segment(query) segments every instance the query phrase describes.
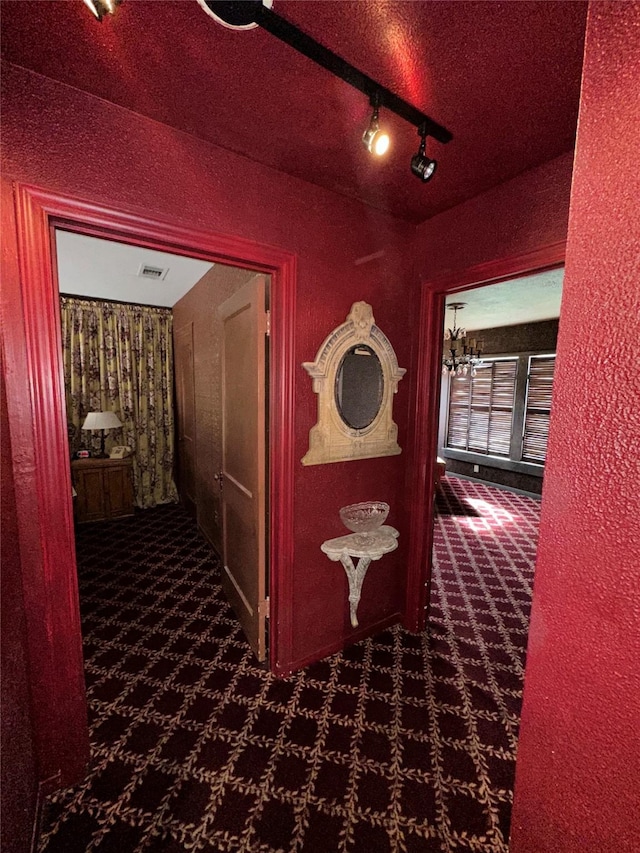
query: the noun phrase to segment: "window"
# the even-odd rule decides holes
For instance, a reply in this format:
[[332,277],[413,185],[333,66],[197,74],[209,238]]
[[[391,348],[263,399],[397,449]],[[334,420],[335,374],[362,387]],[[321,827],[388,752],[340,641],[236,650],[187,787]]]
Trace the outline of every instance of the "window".
[[555,361],[555,355],[529,357],[528,381],[527,386],[522,455],[523,460],[540,464],[544,463],[546,456]]
[[469,375],[451,379],[447,447],[489,455],[509,457],[513,430],[513,419],[518,358],[488,360],[484,366],[477,369],[475,378]]
[[481,457],[492,457],[493,462],[483,462],[495,467],[519,470],[541,475],[546,456],[555,361],[555,354],[537,354],[525,353],[508,357],[484,358],[484,367],[477,369],[475,377],[465,376],[452,378],[449,382],[448,415],[444,455],[470,462],[479,462]]

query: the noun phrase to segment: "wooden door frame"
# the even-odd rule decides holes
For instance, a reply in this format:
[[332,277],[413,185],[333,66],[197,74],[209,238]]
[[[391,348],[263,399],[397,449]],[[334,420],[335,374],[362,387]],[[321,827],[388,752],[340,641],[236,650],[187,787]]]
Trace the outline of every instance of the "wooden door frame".
[[277,675],[286,673],[292,650],[292,630],[295,328],[296,256],[280,249],[237,237],[203,231],[88,202],[23,184],[14,184],[19,281],[18,285],[24,321],[4,324],[5,355],[15,357],[6,370],[10,433],[22,442],[14,448],[14,466],[19,469],[16,485],[16,505],[27,624],[27,639],[39,780],[50,779],[50,788],[70,784],[82,778],[88,756],[88,734],[79,611],[60,328],[59,294],[53,230],[57,227],[83,234],[252,269],[271,275],[270,462],[270,588],[271,596],[270,667]]
[[454,293],[557,267],[565,262],[566,241],[560,241],[527,253],[509,256],[425,280],[421,285],[420,314],[417,360],[411,416],[411,457],[409,487],[409,505],[411,509],[411,521],[404,625],[407,629],[414,632],[424,631],[426,625],[432,562],[435,483],[433,472],[437,449],[441,375],[442,337],[446,297]]

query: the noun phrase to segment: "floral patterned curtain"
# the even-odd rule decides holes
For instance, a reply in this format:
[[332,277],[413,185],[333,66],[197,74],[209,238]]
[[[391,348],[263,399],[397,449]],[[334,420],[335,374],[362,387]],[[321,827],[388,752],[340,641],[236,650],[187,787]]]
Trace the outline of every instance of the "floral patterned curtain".
[[122,429],[107,431],[106,450],[115,445],[129,445],[133,452],[134,495],[137,506],[146,507],[177,501],[177,491],[173,478],[174,449],[172,314],[170,309],[61,297],[62,340],[68,428],[71,454],[81,448],[100,450],[100,434],[80,430],[89,411],[113,411],[123,423]]

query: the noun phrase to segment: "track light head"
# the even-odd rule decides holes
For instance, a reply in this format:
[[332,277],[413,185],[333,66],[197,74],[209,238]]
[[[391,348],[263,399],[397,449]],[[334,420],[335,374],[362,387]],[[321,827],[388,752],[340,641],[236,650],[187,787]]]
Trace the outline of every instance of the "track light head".
[[105,15],[111,15],[115,14],[116,8],[123,0],[84,0],[85,4],[99,21],[101,21]]
[[384,155],[389,148],[390,142],[389,135],[379,129],[377,118],[372,118],[371,123],[363,135],[363,144],[369,152],[378,156]]
[[382,156],[388,151],[390,144],[390,138],[388,134],[379,128],[379,114],[380,100],[379,95],[374,95],[371,100],[371,104],[373,107],[373,113],[368,127],[365,131],[362,138],[363,145],[369,152],[378,156]]
[[427,182],[432,178],[437,166],[437,161],[429,158],[426,154],[426,131],[424,127],[418,128],[418,134],[421,138],[419,150],[411,159],[411,172],[422,181]]
[[414,175],[424,182],[429,181],[434,174],[437,164],[436,160],[432,160],[422,153],[416,153],[411,160],[411,170]]

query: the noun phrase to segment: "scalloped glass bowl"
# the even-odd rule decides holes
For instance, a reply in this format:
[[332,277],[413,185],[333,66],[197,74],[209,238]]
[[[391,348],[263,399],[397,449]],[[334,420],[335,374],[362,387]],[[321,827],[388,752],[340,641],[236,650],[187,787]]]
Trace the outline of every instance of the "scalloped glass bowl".
[[343,524],[350,530],[355,533],[368,533],[373,532],[379,528],[385,521],[388,515],[390,507],[387,503],[379,501],[372,501],[358,503],[341,508],[339,512]]

